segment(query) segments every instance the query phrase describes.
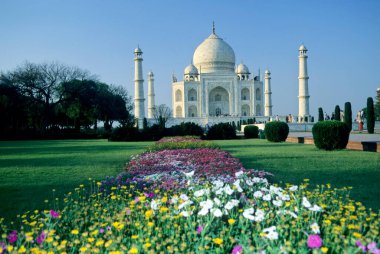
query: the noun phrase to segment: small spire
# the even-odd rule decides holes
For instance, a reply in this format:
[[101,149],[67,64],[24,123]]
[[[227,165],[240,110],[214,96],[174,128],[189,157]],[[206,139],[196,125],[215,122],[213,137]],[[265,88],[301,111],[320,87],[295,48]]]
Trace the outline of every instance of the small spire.
[[215,34],[215,24],[213,20],[213,24],[212,29],[213,34]]

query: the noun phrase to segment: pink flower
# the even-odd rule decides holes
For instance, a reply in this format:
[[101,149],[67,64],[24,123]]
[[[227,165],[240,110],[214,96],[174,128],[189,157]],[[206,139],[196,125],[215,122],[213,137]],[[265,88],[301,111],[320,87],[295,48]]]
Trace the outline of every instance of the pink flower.
[[232,254],[242,254],[243,253],[243,249],[241,245],[238,245],[234,247],[232,251]]
[[50,211],[50,216],[51,214],[52,218],[56,218],[59,217],[59,213],[57,211],[51,210]]
[[40,244],[44,242],[42,241],[44,241],[46,236],[44,232],[40,232],[42,233],[37,237],[37,243]]
[[8,235],[8,239],[10,243],[12,243],[16,242],[18,238],[17,233],[17,231],[15,230],[13,231]]
[[366,252],[367,251],[367,247],[362,244],[360,240],[357,240],[356,243],[357,246],[361,248],[363,252]]
[[312,234],[314,235],[309,235],[307,242],[309,248],[320,248],[322,245],[322,240],[320,236],[316,234]]
[[196,230],[198,234],[201,234],[204,228],[201,224],[200,226],[198,226]]

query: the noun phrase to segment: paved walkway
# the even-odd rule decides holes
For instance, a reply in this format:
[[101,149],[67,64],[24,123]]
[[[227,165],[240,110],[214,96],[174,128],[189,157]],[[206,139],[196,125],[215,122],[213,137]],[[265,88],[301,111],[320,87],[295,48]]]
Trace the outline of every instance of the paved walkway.
[[[349,142],[350,141],[373,141],[380,142],[380,134],[376,134],[358,133],[352,133],[354,134],[350,134]],[[313,137],[311,132],[289,132],[289,137],[308,137],[312,138]]]

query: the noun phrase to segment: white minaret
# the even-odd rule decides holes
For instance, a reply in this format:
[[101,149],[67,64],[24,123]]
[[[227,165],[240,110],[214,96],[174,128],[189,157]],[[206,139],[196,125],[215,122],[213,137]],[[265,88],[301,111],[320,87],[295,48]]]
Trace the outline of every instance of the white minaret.
[[135,77],[134,81],[135,85],[135,105],[134,112],[135,116],[138,120],[138,124],[139,128],[142,128],[142,123],[145,116],[145,112],[144,103],[145,99],[144,96],[144,92],[143,81],[144,83],[142,72],[142,53],[143,53],[139,47],[138,47],[134,50],[135,72]]
[[272,116],[272,106],[271,93],[272,95],[271,88],[271,74],[269,70],[266,70],[265,73],[264,87],[265,99],[265,109],[264,116]]
[[303,122],[305,120],[305,116],[309,117],[309,101],[308,82],[309,76],[308,78],[307,69],[307,59],[308,57],[306,53],[307,53],[307,48],[303,45],[301,45],[299,49],[299,75],[298,80],[299,78],[299,96],[298,94],[299,102],[299,109],[298,116],[301,117]]
[[148,74],[148,95],[147,93],[148,99],[148,118],[152,118],[154,117],[155,103],[154,83],[154,75],[152,71],[151,70]]

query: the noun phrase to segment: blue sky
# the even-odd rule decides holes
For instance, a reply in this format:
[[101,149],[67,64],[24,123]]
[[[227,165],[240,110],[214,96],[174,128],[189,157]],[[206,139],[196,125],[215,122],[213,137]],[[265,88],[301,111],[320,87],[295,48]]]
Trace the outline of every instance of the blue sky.
[[185,67],[190,63],[194,50],[211,32],[212,22],[215,21],[216,33],[233,47],[236,57],[236,63],[244,62],[252,72],[269,68],[272,74],[273,113],[281,115],[298,113],[298,47],[303,42],[309,50],[308,68],[309,74],[310,110],[315,117],[319,106],[330,114],[338,103],[343,109],[345,101],[351,101],[354,112],[365,106],[367,97],[376,95],[376,88],[380,86],[380,0],[312,0],[308,1],[282,0],[249,1],[245,0],[227,1],[222,0],[206,1],[199,0],[187,1],[151,1],[139,0],[135,1],[75,0],[0,0],[0,71],[9,71],[26,61],[37,62],[56,61],[86,69],[95,74],[104,82],[125,86],[133,97],[133,50],[139,44],[144,53],[143,69],[145,80],[149,69],[155,73],[156,103],[171,105],[171,76],[173,71],[180,80]]

